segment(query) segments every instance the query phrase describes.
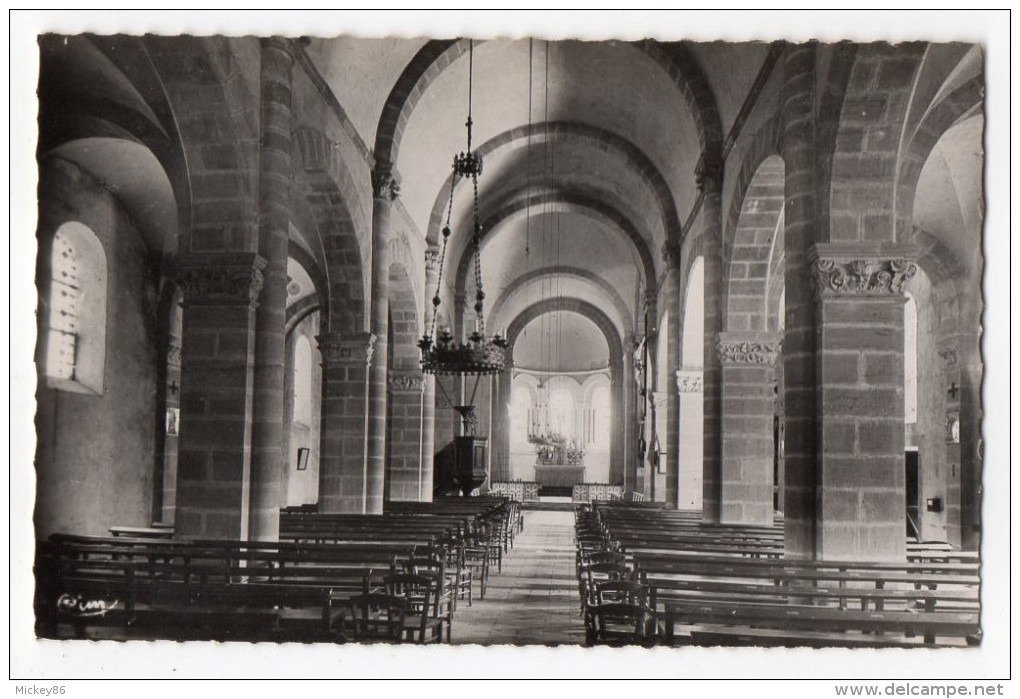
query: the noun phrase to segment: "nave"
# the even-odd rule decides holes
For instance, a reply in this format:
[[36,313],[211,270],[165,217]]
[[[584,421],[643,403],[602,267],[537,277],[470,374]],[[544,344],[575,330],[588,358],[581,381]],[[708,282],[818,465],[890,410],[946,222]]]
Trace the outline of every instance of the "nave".
[[[44,637],[116,636],[335,643],[369,639],[409,642],[599,642],[602,604],[637,605],[633,643],[695,643],[691,628],[720,620],[704,602],[741,605],[743,628],[770,629],[776,643],[813,643],[812,630],[844,643],[943,641],[940,612],[961,614],[946,643],[972,643],[983,521],[982,355],[984,51],[965,43],[740,43],[275,37],[101,36],[40,36],[35,501],[37,632]],[[568,497],[578,526],[574,544],[552,513],[529,509],[551,497]],[[780,607],[819,607],[806,629],[785,628]],[[747,640],[717,629],[699,637],[730,645]],[[578,615],[568,621],[566,591],[571,584]],[[608,582],[627,583],[604,600]]]

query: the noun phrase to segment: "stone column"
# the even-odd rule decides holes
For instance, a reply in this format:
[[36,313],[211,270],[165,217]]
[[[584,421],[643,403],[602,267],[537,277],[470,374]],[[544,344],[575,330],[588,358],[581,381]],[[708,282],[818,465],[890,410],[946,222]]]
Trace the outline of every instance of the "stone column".
[[[666,446],[666,423],[670,390],[652,392],[652,397],[653,437],[649,449],[651,456],[648,467],[650,475],[651,487],[650,500],[664,502],[666,498],[665,481],[665,474],[660,472],[668,462],[669,455]],[[657,442],[658,446],[658,454],[654,450]]]
[[388,378],[390,422],[388,426],[389,441],[388,450],[387,492],[389,501],[419,501],[421,492],[421,467],[423,395],[424,380],[420,371],[395,370]]
[[[419,501],[432,502],[433,486],[434,456],[436,449],[437,424],[436,415],[436,384],[437,378],[431,375],[423,375],[420,469]],[[432,319],[436,309],[433,304],[433,295],[438,295],[439,256],[440,250],[436,245],[430,245],[425,252],[425,275],[424,288],[425,306],[423,310],[423,333],[428,333],[432,327]]]
[[721,484],[720,423],[721,419],[720,368],[715,344],[722,329],[722,238],[721,205],[722,161],[719,153],[704,153],[697,171],[698,184],[704,195],[702,206],[702,251],[704,263],[704,348],[703,389],[703,520],[715,523],[720,521]]
[[276,540],[279,532],[279,509],[284,503],[282,479],[285,473],[284,434],[284,382],[287,267],[289,236],[289,199],[291,175],[291,70],[293,58],[289,41],[278,37],[261,40],[261,144],[259,168],[259,253],[266,261],[264,286],[256,316],[256,358],[254,378],[254,417],[250,535],[252,539]]
[[494,376],[493,381],[495,385],[493,393],[493,425],[491,445],[491,481],[505,481],[510,479],[510,440],[511,430],[509,404],[511,396],[512,373],[509,369]]
[[[981,386],[983,374],[981,356],[980,333],[969,330],[959,335],[960,392],[959,396],[960,436],[958,471],[960,480],[960,508],[961,546],[967,551],[979,551],[981,542],[981,520],[983,456],[981,425],[982,415]],[[960,310],[965,323],[977,323],[980,316],[980,308],[974,308],[967,304]]]
[[728,524],[769,525],[773,524],[773,443],[775,362],[780,348],[780,340],[777,334],[755,332],[745,333],[720,333],[718,347],[721,370],[721,436],[720,521]]
[[636,389],[633,353],[635,349],[635,337],[629,333],[624,340],[624,349],[619,380],[620,387],[612,404],[612,424],[618,426],[613,432],[619,432],[622,439],[622,445],[620,449],[620,461],[610,461],[610,484],[623,484],[624,491],[634,490],[636,461],[636,422],[635,401]]
[[904,508],[905,504],[903,394],[904,283],[917,273],[908,250],[885,248],[880,255],[867,255],[862,246],[819,244],[813,265],[818,293],[818,349],[819,463],[817,503],[817,558],[825,560],[903,560],[905,555]]
[[[667,356],[659,359],[666,362],[667,377],[675,376],[680,366],[681,338],[680,297],[681,257],[681,245],[675,241],[666,247],[665,254],[667,265],[667,275],[665,281],[664,300],[668,314],[667,341]],[[668,387],[664,387],[666,398],[664,447],[666,460],[665,489],[664,498],[670,508],[676,508],[679,503],[679,454],[680,450],[679,395]]]
[[644,307],[646,323],[645,338],[645,393],[644,397],[646,449],[642,465],[644,467],[643,492],[648,500],[656,500],[656,466],[654,456],[654,451],[657,434],[657,423],[654,399],[654,393],[657,387],[658,373],[658,317],[656,292],[650,289],[646,291]]
[[817,237],[815,136],[816,118],[814,108],[816,43],[789,46],[784,61],[784,82],[781,100],[784,133],[782,154],[785,162],[785,312],[783,361],[784,367],[785,452],[782,467],[785,471],[784,504],[785,556],[796,559],[815,558],[816,445],[816,326],[810,265],[808,254]]
[[175,521],[175,534],[180,537],[246,539],[249,534],[249,515],[252,436],[252,411],[255,340],[255,312],[263,281],[264,259],[253,253],[207,253],[192,259],[182,259],[181,285],[184,293],[181,381],[181,409]]
[[328,332],[317,336],[322,359],[322,386],[321,439],[319,485],[319,511],[327,513],[366,513],[369,366],[372,362],[375,337],[369,333],[357,333],[347,334]]
[[679,441],[679,489],[678,508],[701,511],[702,507],[703,489],[702,479],[703,427],[703,373],[700,367],[696,368],[685,367],[675,373],[678,393],[680,434]]
[[371,514],[381,514],[383,510],[385,470],[387,395],[389,305],[388,301],[390,260],[391,216],[392,203],[399,194],[399,187],[388,164],[378,163],[373,174],[373,192],[371,310],[371,331],[375,338],[373,362],[369,370],[368,435],[365,512]]
[[[618,465],[624,463],[625,432],[622,421],[619,417],[624,401],[624,395],[626,376],[623,370],[623,357],[611,357],[609,368],[610,391],[609,454],[609,468],[607,478],[608,483],[613,484],[622,483],[622,468]],[[607,427],[596,425],[596,429],[601,430]]]

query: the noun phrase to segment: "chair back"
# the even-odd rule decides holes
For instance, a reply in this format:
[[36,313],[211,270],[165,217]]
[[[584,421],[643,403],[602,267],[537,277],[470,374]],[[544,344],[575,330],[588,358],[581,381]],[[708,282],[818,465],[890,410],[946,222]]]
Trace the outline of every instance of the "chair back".
[[348,601],[349,621],[347,628],[356,642],[368,642],[400,643],[403,637],[404,625],[408,607],[407,601],[389,594],[379,593],[357,595]]
[[594,588],[596,604],[601,605],[612,603],[620,603],[635,604],[648,608],[648,603],[650,592],[648,586],[635,581],[627,580],[605,580],[594,582]]
[[629,572],[625,564],[621,563],[605,562],[600,563],[593,563],[587,566],[588,581],[590,586],[597,580],[625,580],[628,576]]
[[588,556],[588,560],[590,564],[608,563],[622,565],[626,564],[626,554],[616,551],[603,550],[603,551],[592,552]]
[[594,610],[594,615],[596,622],[594,643],[618,645],[641,644],[648,642],[650,638],[649,620],[649,610],[643,605],[620,602],[597,605]]

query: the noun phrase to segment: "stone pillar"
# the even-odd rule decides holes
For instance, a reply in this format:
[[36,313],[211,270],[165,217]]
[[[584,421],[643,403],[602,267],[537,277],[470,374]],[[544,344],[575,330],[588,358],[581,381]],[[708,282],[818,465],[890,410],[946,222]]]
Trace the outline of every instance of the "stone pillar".
[[722,163],[720,154],[706,152],[700,161],[697,174],[698,184],[704,195],[701,214],[702,222],[702,251],[704,263],[704,345],[703,391],[703,520],[715,523],[720,522],[721,482],[720,426],[721,416],[720,388],[721,384],[719,362],[715,344],[722,329],[722,244],[721,201]]
[[388,501],[420,501],[422,472],[421,468],[423,397],[424,380],[420,371],[398,371],[388,376],[390,421],[388,427],[389,441],[387,451],[388,464],[386,489]]
[[817,245],[814,266],[818,297],[818,347],[819,463],[817,503],[817,558],[825,560],[903,560],[905,556],[905,506],[903,392],[904,283],[917,273],[908,250],[887,248],[880,255],[867,255],[860,245]]
[[175,523],[175,535],[187,538],[247,539],[249,532],[249,512],[252,436],[252,410],[255,340],[255,312],[263,281],[264,259],[253,253],[206,253],[194,259],[182,259],[181,285],[184,293],[181,381],[181,409]]
[[[967,551],[979,551],[981,541],[981,519],[983,456],[981,425],[982,416],[981,385],[983,375],[979,332],[968,331],[959,336],[960,391],[959,398],[960,438],[958,467],[960,483],[960,512],[961,546]],[[965,323],[980,318],[980,309],[964,306],[960,311]]]
[[643,492],[648,500],[656,500],[656,482],[655,443],[658,432],[654,396],[657,386],[659,359],[657,355],[658,343],[658,319],[656,291],[648,289],[646,293],[644,306],[646,323],[645,338],[645,393],[644,397],[646,448],[642,466],[644,467]]
[[[610,420],[609,469],[607,479],[610,484],[618,484],[623,482],[621,465],[624,461],[624,450],[626,437],[622,422],[619,416],[624,402],[624,396],[625,384],[628,379],[623,369],[623,357],[611,357],[609,370],[610,388]],[[604,429],[598,425],[596,429]]]
[[634,490],[636,462],[636,448],[637,444],[635,403],[636,387],[634,365],[635,337],[629,333],[624,340],[624,347],[619,382],[620,386],[612,405],[612,424],[621,426],[619,430],[622,437],[621,457],[619,461],[611,460],[610,465],[610,483],[623,485],[625,491]]
[[[651,492],[648,497],[652,500],[662,502],[666,501],[665,476],[662,472],[668,462],[669,455],[666,448],[666,422],[670,390],[652,392],[651,396],[653,433],[653,438],[650,445],[649,471],[651,484]],[[655,451],[656,443],[658,450],[657,454]]]
[[[681,269],[681,246],[677,241],[666,247],[665,254],[667,265],[667,275],[665,280],[664,301],[668,313],[667,342],[667,356],[659,360],[666,362],[667,377],[674,377],[679,369],[681,348],[680,285]],[[680,450],[679,395],[668,386],[663,389],[666,395],[664,440],[660,439],[665,450],[665,489],[664,498],[670,508],[674,508],[679,506],[679,454]]]
[[773,443],[775,362],[781,346],[778,335],[767,333],[728,333],[720,333],[718,345],[722,381],[721,434],[720,521],[728,524],[769,525],[773,524]]
[[702,479],[703,427],[703,373],[700,367],[696,368],[686,367],[676,372],[677,389],[678,393],[680,434],[679,439],[679,494],[677,508],[700,511],[702,507],[703,489]]
[[816,239],[816,184],[814,95],[815,91],[815,44],[790,45],[785,54],[781,113],[783,118],[783,156],[785,163],[785,310],[783,362],[784,371],[785,451],[782,467],[785,472],[784,503],[785,556],[796,559],[815,558],[816,441],[816,327],[810,264],[808,254]]
[[[178,436],[169,434],[164,430],[164,443],[162,457],[161,489],[162,499],[159,519],[161,523],[173,524],[176,506],[177,469],[178,459]],[[173,335],[168,338],[166,356],[166,371],[164,391],[166,410],[180,410],[181,359],[181,338]]]
[[328,513],[366,513],[369,367],[372,362],[375,337],[369,333],[346,334],[330,332],[319,335],[318,340],[322,361],[322,386],[321,438],[318,511]]
[[507,370],[493,377],[494,388],[493,395],[493,427],[491,443],[491,461],[492,465],[490,477],[490,481],[505,481],[510,479],[510,439],[511,431],[509,403],[511,399],[512,372]]
[[250,538],[264,540],[276,540],[279,532],[279,509],[284,503],[282,480],[285,474],[284,433],[284,382],[287,267],[289,238],[289,204],[291,173],[291,68],[293,60],[289,41],[278,37],[261,40],[261,139],[259,181],[259,253],[266,261],[264,286],[256,316],[256,357],[254,379],[254,416]]
[[[433,490],[434,456],[436,450],[437,432],[436,407],[436,377],[431,375],[423,375],[423,402],[421,426],[421,441],[419,495],[419,501],[431,503]],[[433,295],[438,295],[439,256],[440,252],[438,246],[430,245],[425,252],[424,296],[426,300],[422,315],[424,328],[423,333],[428,333],[432,328],[432,318],[437,309],[433,304]]]
[[365,512],[371,514],[381,514],[383,509],[385,470],[387,397],[389,302],[388,304],[390,259],[391,217],[392,204],[399,193],[399,188],[388,165],[379,162],[373,174],[373,212],[372,229],[371,332],[375,338],[373,361],[369,369],[369,394],[367,439],[366,493]]

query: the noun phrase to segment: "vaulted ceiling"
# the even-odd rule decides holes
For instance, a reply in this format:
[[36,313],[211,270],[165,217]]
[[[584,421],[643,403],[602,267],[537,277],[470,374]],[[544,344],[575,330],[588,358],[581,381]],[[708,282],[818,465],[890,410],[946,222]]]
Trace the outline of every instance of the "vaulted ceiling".
[[[624,336],[638,325],[645,290],[655,285],[662,274],[662,247],[692,210],[696,197],[695,171],[708,127],[718,134],[734,119],[767,52],[767,44],[701,45],[676,59],[669,46],[651,51],[641,44],[622,42],[491,40],[470,42],[339,38],[310,40],[306,52],[331,87],[365,143],[377,145],[376,158],[390,156],[401,185],[400,204],[421,236],[437,245],[449,210],[453,232],[445,262],[446,291],[475,296],[474,271],[471,261],[472,198],[469,184],[458,184],[449,207],[452,155],[465,150],[470,74],[473,145],[484,157],[484,169],[479,181],[479,216],[482,222],[482,273],[491,330],[505,328],[530,304],[553,297],[594,299]],[[698,79],[707,108],[699,110],[692,95]],[[388,117],[400,113],[397,128],[386,126]],[[707,125],[703,111],[716,121]],[[682,71],[668,62],[682,61]]]

